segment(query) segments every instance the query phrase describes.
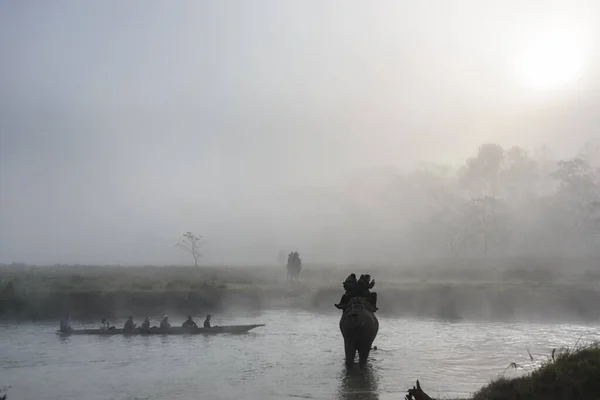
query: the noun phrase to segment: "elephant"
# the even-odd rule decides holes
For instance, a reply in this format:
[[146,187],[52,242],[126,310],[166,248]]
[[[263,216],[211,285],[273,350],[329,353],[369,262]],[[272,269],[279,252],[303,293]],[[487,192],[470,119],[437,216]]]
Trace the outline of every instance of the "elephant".
[[372,344],[377,335],[379,327],[379,323],[376,317],[372,306],[367,299],[360,297],[352,297],[348,302],[344,308],[339,324],[340,330],[344,339],[345,355],[345,361],[347,366],[351,366],[354,362],[357,351],[359,355],[359,365],[364,366],[367,360],[372,347]]

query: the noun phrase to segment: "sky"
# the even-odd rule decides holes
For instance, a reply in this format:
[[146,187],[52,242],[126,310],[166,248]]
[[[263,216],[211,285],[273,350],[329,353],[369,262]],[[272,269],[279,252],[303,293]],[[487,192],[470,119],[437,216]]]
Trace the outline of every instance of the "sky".
[[[279,249],[302,248],[318,260],[317,242],[309,238],[314,229],[326,230],[317,216],[338,211],[312,202],[312,220],[298,213],[290,196],[307,188],[332,186],[363,170],[382,168],[407,169],[424,160],[458,165],[483,142],[491,141],[530,148],[545,144],[566,155],[598,135],[600,87],[600,1],[515,1],[347,1],[206,1],[108,0],[103,2],[10,0],[0,4],[0,262],[127,264],[165,264],[189,261],[174,245],[185,230],[205,235],[208,263],[273,262]],[[551,57],[541,52],[549,42]]]

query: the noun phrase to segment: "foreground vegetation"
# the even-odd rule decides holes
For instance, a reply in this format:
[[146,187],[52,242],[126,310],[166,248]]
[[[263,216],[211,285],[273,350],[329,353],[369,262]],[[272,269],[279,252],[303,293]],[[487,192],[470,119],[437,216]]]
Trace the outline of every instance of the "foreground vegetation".
[[[472,400],[596,400],[600,398],[600,346],[596,343],[591,345],[564,349],[552,353],[551,357],[541,366],[524,376],[512,379],[500,378],[492,382],[475,393]],[[433,400],[422,389],[418,380],[417,385],[408,391],[406,400]]]
[[301,273],[299,282],[287,283],[285,267],[153,267],[73,266],[34,267],[18,265],[0,267],[0,319],[57,319],[66,309],[77,319],[104,317],[119,318],[128,314],[157,316],[165,313],[176,314],[254,310],[281,308],[299,308],[325,312],[335,312],[332,304],[338,301],[342,291],[341,282],[350,272],[370,272],[377,282],[380,314],[453,319],[493,319],[502,320],[520,318],[600,320],[600,311],[596,305],[600,304],[599,273],[589,266],[598,260],[568,260],[569,269],[567,274],[561,264],[528,260],[512,261],[509,267],[481,265],[473,260],[456,265],[436,263],[416,265],[400,269],[373,266],[347,267],[307,266]]

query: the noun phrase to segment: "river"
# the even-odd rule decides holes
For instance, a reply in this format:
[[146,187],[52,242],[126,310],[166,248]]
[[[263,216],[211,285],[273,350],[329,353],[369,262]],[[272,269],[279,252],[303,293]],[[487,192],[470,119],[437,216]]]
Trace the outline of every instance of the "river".
[[[380,330],[375,344],[379,349],[371,353],[371,360],[367,371],[347,373],[343,364],[343,347],[336,314],[325,315],[299,311],[269,311],[257,315],[242,317],[212,317],[216,325],[262,323],[268,324],[245,335],[100,337],[94,336],[61,337],[55,334],[58,324],[0,324],[0,387],[7,386],[8,400],[26,400],[187,399],[244,399],[248,400],[277,399],[402,399],[404,391],[419,378],[425,390],[432,396],[465,397],[503,372],[512,361],[528,369],[546,359],[553,348],[600,339],[600,325],[529,323],[444,322],[431,320],[388,318],[380,317]],[[507,369],[506,375],[511,376],[524,372]],[[534,357],[534,364],[529,358],[528,349]],[[73,324],[74,328],[93,326]]]

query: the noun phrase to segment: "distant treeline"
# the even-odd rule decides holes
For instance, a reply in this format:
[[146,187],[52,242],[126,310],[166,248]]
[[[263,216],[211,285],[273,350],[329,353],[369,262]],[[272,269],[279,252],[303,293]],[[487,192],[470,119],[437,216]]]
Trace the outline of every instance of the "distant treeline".
[[[338,263],[400,263],[407,257],[451,257],[456,258],[514,256],[581,256],[600,255],[600,153],[597,147],[588,144],[570,158],[556,158],[548,148],[543,147],[531,153],[519,147],[506,148],[489,142],[480,146],[475,154],[457,166],[423,163],[411,171],[379,170],[356,175],[351,182],[342,182],[338,188],[325,188],[310,194],[298,193],[297,218],[309,218],[312,211],[319,209],[319,227],[328,226],[311,231],[312,241],[323,253],[323,257]],[[316,258],[309,255],[309,245],[301,244],[308,260]]]

